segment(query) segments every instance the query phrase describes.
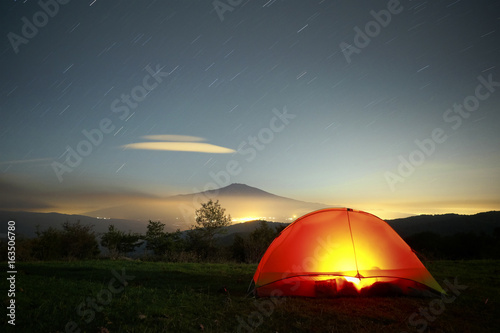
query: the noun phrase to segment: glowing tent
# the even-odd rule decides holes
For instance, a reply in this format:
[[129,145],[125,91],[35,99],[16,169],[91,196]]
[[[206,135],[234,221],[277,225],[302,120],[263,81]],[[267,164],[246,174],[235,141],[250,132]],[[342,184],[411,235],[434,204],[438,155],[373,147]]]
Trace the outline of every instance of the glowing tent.
[[253,277],[256,296],[286,296],[331,297],[347,295],[428,294],[434,292],[444,293],[444,291],[405,242],[401,238],[386,222],[366,212],[343,208],[332,208],[313,212],[301,217],[284,229],[270,245],[261,260]]

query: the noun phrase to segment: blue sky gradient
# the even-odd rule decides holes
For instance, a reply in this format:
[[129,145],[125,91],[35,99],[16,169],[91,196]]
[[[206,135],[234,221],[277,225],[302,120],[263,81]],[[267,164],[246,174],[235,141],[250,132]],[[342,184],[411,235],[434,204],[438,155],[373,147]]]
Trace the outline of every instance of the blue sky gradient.
[[[213,1],[46,1],[2,1],[0,6],[2,41],[0,52],[0,182],[4,189],[0,197],[0,208],[80,213],[122,202],[201,191],[211,183],[244,183],[280,195],[308,201],[347,206],[375,213],[384,218],[423,213],[472,213],[500,208],[500,112],[500,72],[500,4],[496,1],[242,1],[215,8]],[[195,136],[197,144],[178,144]],[[465,103],[472,111],[458,108]],[[144,146],[163,149],[136,149]]]

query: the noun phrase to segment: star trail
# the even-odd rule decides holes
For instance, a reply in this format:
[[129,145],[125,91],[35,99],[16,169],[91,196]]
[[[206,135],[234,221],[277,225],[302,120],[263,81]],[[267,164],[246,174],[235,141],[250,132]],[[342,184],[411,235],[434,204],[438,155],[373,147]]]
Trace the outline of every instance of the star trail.
[[202,188],[215,180],[211,176],[231,164],[231,183],[245,183],[279,195],[307,201],[358,208],[389,217],[426,213],[472,213],[500,208],[500,112],[500,72],[500,4],[496,1],[359,1],[285,1],[273,0],[251,1],[108,1],[30,0],[24,1],[2,1],[0,25],[3,37],[0,52],[0,209],[80,213],[135,199],[161,198]]

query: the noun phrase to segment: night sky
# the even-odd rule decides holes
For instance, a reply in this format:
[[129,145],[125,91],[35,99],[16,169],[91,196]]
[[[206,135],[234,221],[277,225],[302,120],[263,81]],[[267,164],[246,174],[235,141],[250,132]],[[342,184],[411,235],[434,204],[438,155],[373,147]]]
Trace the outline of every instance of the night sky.
[[366,210],[383,218],[426,213],[471,213],[500,209],[500,2],[492,0],[399,1],[299,1],[269,0],[235,1],[148,1],[60,0],[24,1],[3,0],[0,6],[2,41],[0,52],[0,209],[81,213],[137,200],[154,200],[176,194],[196,192],[236,183],[244,183],[281,196]]

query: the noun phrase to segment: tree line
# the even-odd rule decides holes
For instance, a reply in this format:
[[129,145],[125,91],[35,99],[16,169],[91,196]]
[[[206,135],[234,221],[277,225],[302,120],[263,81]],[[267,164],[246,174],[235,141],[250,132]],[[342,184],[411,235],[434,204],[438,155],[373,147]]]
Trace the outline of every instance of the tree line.
[[469,232],[461,232],[450,235],[441,235],[431,232],[421,232],[405,238],[408,245],[423,257],[430,260],[437,259],[459,260],[464,259],[500,259],[500,227],[496,227],[492,234]]
[[[165,231],[166,225],[159,221],[148,221],[146,234],[135,233],[130,231],[126,232],[118,229],[113,224],[109,225],[107,232],[100,234],[95,233],[93,225],[83,225],[78,221],[74,223],[64,222],[61,229],[50,227],[44,230],[37,229],[35,238],[27,239],[18,239],[16,249],[17,260],[21,261],[40,260],[74,260],[93,259],[101,257],[108,257],[112,259],[133,255],[149,260],[180,261],[184,262],[189,261],[221,261],[258,262],[273,239],[278,235],[282,228],[275,229],[270,227],[267,222],[261,221],[258,228],[247,236],[236,235],[232,245],[223,246],[218,243],[218,236],[226,233],[226,227],[231,224],[231,216],[226,214],[218,201],[209,200],[201,205],[201,208],[195,211],[195,224],[188,230],[182,233],[179,229],[174,232]],[[6,244],[1,244],[1,251],[6,251]]]
[[[64,259],[77,260],[107,257],[114,259],[134,254],[144,260],[160,260],[174,262],[225,262],[229,261],[251,263],[258,263],[268,247],[285,226],[274,228],[265,221],[261,221],[256,229],[248,235],[235,234],[231,245],[221,245],[218,241],[218,237],[226,232],[226,227],[231,224],[231,216],[226,214],[218,201],[209,200],[195,211],[195,223],[190,230],[170,232],[165,231],[165,224],[159,221],[149,221],[145,234],[126,232],[118,229],[113,225],[109,225],[107,232],[99,235],[95,232],[92,225],[82,225],[79,220],[75,223],[64,222],[61,229],[50,227],[44,231],[37,228],[35,239],[20,238],[16,240],[16,257],[18,261],[45,260],[59,260]],[[424,259],[500,259],[500,228],[495,228],[493,235],[479,234],[470,232],[444,236],[429,232],[420,233],[404,238],[408,245]],[[0,253],[7,255],[7,242],[0,241]]]

